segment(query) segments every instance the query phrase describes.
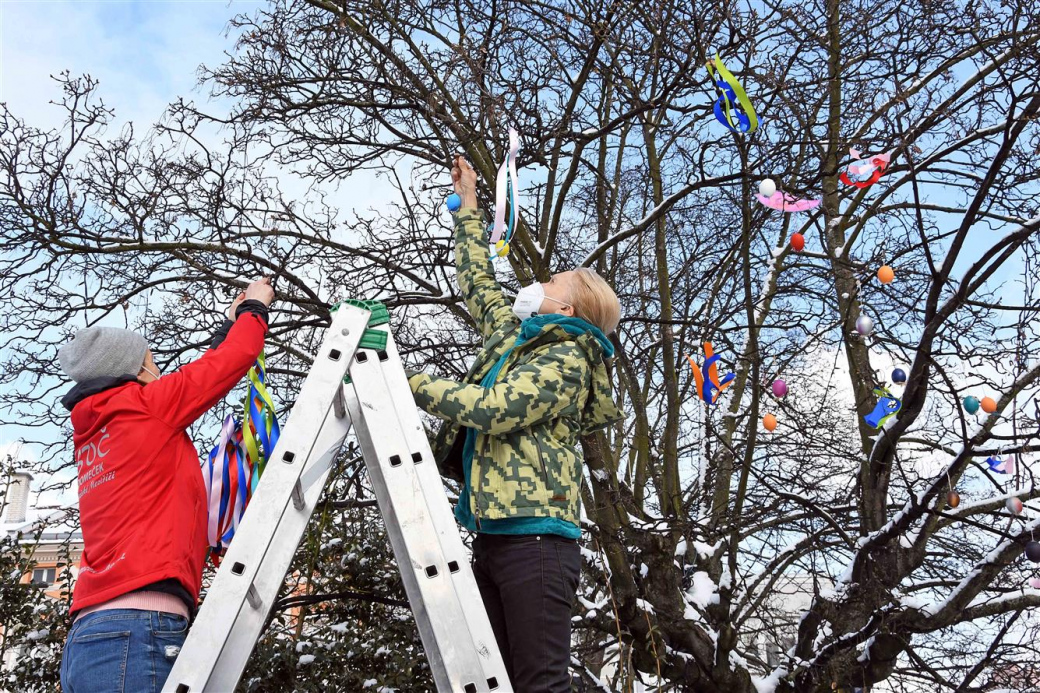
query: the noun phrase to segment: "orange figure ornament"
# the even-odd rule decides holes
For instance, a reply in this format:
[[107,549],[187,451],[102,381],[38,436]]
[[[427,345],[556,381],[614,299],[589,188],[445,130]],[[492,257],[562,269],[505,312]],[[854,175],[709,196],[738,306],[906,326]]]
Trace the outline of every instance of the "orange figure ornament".
[[698,394],[701,398],[709,404],[716,403],[720,394],[733,382],[735,375],[731,373],[726,375],[720,380],[718,375],[716,362],[721,358],[714,354],[711,342],[704,342],[705,360],[703,367],[699,367],[692,356],[686,356],[692,368]]

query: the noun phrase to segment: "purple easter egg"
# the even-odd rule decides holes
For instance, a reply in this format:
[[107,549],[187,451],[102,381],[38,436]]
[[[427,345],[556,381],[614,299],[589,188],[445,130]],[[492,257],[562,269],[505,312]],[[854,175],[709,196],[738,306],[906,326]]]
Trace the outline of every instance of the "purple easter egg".
[[781,379],[773,380],[772,387],[772,391],[774,395],[779,398],[784,397],[787,393],[788,389],[785,381]]

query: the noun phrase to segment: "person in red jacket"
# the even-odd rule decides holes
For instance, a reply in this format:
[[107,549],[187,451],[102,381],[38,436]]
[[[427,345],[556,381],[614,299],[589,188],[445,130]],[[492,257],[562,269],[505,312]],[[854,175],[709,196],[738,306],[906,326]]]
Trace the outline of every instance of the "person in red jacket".
[[252,282],[228,311],[229,318],[218,332],[209,351],[200,358],[165,376],[158,371],[143,336],[119,328],[93,327],[79,331],[59,352],[60,366],[76,384],[61,402],[71,411],[78,478],[80,521],[84,546],[71,609],[74,620],[64,648],[60,675],[63,693],[90,693],[160,691],[182,646],[196,608],[207,549],[207,500],[197,452],[185,429],[230,392],[247,373],[262,350],[268,326],[268,308],[274,297],[269,279]]

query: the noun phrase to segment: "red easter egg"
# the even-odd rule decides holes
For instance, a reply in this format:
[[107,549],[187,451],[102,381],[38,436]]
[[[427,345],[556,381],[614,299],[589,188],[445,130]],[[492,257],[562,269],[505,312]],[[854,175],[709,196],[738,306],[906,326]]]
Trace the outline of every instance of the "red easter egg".
[[803,235],[799,233],[796,233],[791,236],[790,240],[790,244],[793,250],[799,252],[804,249],[805,240]]

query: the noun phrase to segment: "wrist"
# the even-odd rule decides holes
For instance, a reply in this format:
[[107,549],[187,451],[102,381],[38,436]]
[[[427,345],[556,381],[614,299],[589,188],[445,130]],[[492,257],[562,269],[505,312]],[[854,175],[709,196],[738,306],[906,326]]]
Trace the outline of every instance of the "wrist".
[[269,307],[261,301],[254,299],[246,299],[237,307],[235,315],[236,320],[240,316],[246,313],[250,313],[255,314],[262,318],[265,322],[268,322],[268,317]]

